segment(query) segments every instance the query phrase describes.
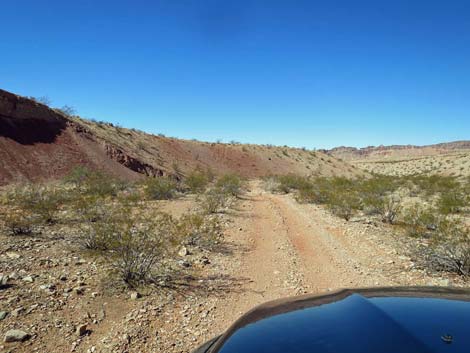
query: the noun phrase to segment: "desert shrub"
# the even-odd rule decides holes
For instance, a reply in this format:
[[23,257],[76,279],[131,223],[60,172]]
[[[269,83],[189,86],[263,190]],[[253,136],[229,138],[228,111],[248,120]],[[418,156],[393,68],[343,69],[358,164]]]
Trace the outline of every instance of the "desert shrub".
[[430,263],[438,268],[457,273],[466,276],[470,275],[470,229],[460,221],[456,219],[447,218],[441,222],[433,238],[432,247],[432,252],[428,253],[428,260]]
[[243,182],[242,180],[238,175],[234,174],[225,174],[218,179],[216,183],[216,187],[220,189],[223,192],[227,194],[232,196],[237,197],[242,193],[243,186]]
[[303,185],[298,191],[297,196],[297,200],[301,202],[314,203],[321,204],[325,204],[330,200],[331,196],[332,189],[328,178],[315,178],[308,184]]
[[298,190],[308,188],[310,184],[309,180],[305,177],[293,174],[289,174],[283,175],[277,177],[278,184],[277,191],[279,192],[288,193],[293,190]]
[[176,232],[179,239],[183,239],[183,242],[188,245],[198,246],[210,250],[217,244],[220,237],[221,227],[218,219],[214,217],[210,217],[200,214],[184,214],[178,221],[176,227]]
[[4,226],[6,230],[8,235],[16,236],[23,235],[31,235],[34,229],[37,224],[37,218],[33,215],[23,210],[12,210],[3,216]]
[[82,246],[95,251],[108,262],[113,272],[126,284],[132,286],[145,283],[153,282],[162,269],[165,258],[170,254],[175,252],[177,244],[181,242],[175,229],[175,220],[167,214],[151,212],[147,213],[135,213],[132,209],[118,205],[111,210],[103,220],[89,224],[80,234],[79,239]]
[[422,175],[410,177],[410,180],[416,185],[424,192],[426,196],[430,196],[439,193],[445,193],[449,191],[454,190],[460,187],[460,183],[455,177],[438,175]]
[[64,178],[64,182],[73,186],[81,194],[86,194],[101,197],[116,196],[119,191],[124,189],[127,185],[126,183],[101,172],[97,171],[92,171],[85,167],[81,166],[75,168]]
[[394,223],[402,208],[401,200],[397,197],[391,195],[380,198],[379,210],[382,220],[382,222],[392,224]]
[[204,213],[211,214],[219,212],[221,208],[226,207],[228,200],[228,194],[219,188],[215,187],[205,192],[200,198],[200,205]]
[[344,190],[333,193],[328,200],[328,207],[332,212],[334,214],[346,220],[348,220],[353,216],[360,205],[360,200],[355,192],[348,191]]
[[461,209],[465,207],[467,202],[466,203],[465,195],[459,190],[450,190],[441,194],[437,202],[437,206],[440,212],[441,213],[446,215],[448,214],[457,213],[461,211]]
[[403,215],[403,222],[406,228],[408,236],[418,237],[431,236],[432,231],[436,230],[439,222],[439,217],[435,209],[431,207],[415,203],[402,211]]
[[104,219],[107,215],[111,206],[106,204],[105,200],[99,197],[91,195],[83,195],[78,198],[72,205],[73,210],[76,214],[79,220],[86,223],[93,222],[97,222]]
[[192,193],[200,193],[204,192],[207,187],[209,183],[209,176],[204,172],[200,170],[195,170],[190,173],[186,176],[185,183],[188,187]]
[[177,189],[177,185],[175,181],[168,178],[159,177],[161,178],[147,178],[144,183],[145,192],[148,198],[154,200],[167,200],[175,198]]
[[61,204],[65,202],[66,193],[56,188],[48,187],[41,185],[28,185],[16,187],[8,193],[8,198],[11,204],[15,205],[26,212],[35,216],[37,220],[43,223],[50,224],[56,221],[55,216]]

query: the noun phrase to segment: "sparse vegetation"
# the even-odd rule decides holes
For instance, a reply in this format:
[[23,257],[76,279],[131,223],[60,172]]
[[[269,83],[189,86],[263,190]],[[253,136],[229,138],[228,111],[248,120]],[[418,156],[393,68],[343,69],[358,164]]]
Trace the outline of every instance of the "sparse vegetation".
[[216,187],[217,187],[223,192],[227,194],[235,197],[239,197],[242,192],[243,186],[243,182],[241,178],[237,175],[235,174],[225,174],[218,179],[216,183]]
[[228,200],[228,196],[226,192],[217,187],[216,187],[209,190],[202,195],[200,204],[203,211],[208,214],[213,214],[219,212],[221,208],[226,207]]
[[[309,178],[293,175],[286,175],[269,179],[270,190],[277,192],[294,192],[298,201],[302,202],[323,204],[334,214],[346,220],[350,219],[356,214],[361,214],[369,216],[378,216],[382,222],[403,226],[408,236],[433,239],[432,245],[419,255],[426,260],[429,266],[439,267],[462,274],[468,275],[470,267],[470,242],[468,226],[463,223],[460,216],[468,204],[467,194],[468,181],[463,182],[454,177],[434,175],[428,176],[416,176],[394,177],[375,175],[370,178],[357,179],[314,177]],[[413,198],[421,200],[404,207],[404,199]]]
[[169,200],[175,198],[177,189],[177,185],[176,182],[168,178],[147,178],[144,183],[144,187],[145,193],[149,199],[154,200]]
[[204,172],[198,168],[187,175],[185,182],[189,189],[192,193],[200,193],[204,192],[208,185],[212,176],[212,175],[209,176],[207,172]]

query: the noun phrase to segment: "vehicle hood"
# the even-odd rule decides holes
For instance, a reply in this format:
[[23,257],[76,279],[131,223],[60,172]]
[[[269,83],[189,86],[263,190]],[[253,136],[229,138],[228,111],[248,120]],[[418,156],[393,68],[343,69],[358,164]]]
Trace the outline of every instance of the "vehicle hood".
[[439,288],[380,288],[372,289],[343,290],[329,295],[317,297],[305,296],[266,303],[254,309],[239,319],[207,352],[213,353],[276,353],[363,353],[367,352],[380,353],[470,352],[470,292],[466,290]]

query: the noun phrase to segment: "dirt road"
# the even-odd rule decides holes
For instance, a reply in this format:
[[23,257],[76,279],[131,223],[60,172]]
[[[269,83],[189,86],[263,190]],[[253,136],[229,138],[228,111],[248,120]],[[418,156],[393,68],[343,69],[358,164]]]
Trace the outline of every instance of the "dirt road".
[[[191,252],[176,260],[193,275],[180,286],[168,290],[148,291],[142,287],[142,298],[132,299],[129,293],[107,289],[101,281],[100,265],[92,258],[82,259],[66,241],[58,242],[55,237],[18,240],[11,237],[3,238],[5,251],[0,253],[0,262],[4,267],[4,273],[18,273],[35,275],[27,280],[18,280],[9,292],[3,291],[0,300],[12,314],[0,322],[0,330],[19,328],[33,333],[32,340],[11,347],[20,352],[44,351],[55,352],[72,351],[78,353],[145,352],[188,353],[205,341],[223,332],[240,316],[257,305],[270,300],[307,293],[323,293],[345,287],[361,287],[395,285],[462,285],[457,279],[445,278],[430,274],[421,269],[402,251],[391,227],[363,218],[346,222],[336,217],[320,206],[299,203],[290,195],[273,194],[264,190],[261,180],[250,183],[250,190],[230,209],[219,217],[224,230],[224,240],[217,251]],[[181,200],[168,202],[162,209],[176,215],[195,209],[197,204],[192,196]],[[90,331],[87,335],[76,335],[76,327],[84,322]],[[47,319],[46,313],[54,312],[54,319]]]
[[289,195],[279,195],[268,193],[262,189],[260,182],[251,184],[251,190],[242,201],[239,212],[235,213],[235,226],[228,231],[228,237],[231,241],[243,244],[247,250],[239,255],[239,274],[247,279],[247,283],[242,290],[225,299],[223,308],[218,312],[216,326],[223,330],[240,314],[265,301],[306,293],[319,293],[346,287],[354,287],[393,284],[388,278],[368,275],[372,255],[380,252],[376,245],[366,242],[355,244],[341,230],[331,226],[324,210],[312,205],[303,205],[298,203]]

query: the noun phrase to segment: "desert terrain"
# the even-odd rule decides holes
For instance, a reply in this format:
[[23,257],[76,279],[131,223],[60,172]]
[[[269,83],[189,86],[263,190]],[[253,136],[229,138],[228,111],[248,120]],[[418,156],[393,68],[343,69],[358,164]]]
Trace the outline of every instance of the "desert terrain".
[[[0,351],[5,352],[146,352],[189,353],[207,340],[222,333],[241,315],[260,303],[288,296],[326,293],[342,288],[402,285],[468,287],[469,262],[456,267],[442,261],[442,246],[453,243],[459,252],[468,248],[469,181],[470,167],[467,146],[436,152],[434,147],[423,155],[401,149],[392,158],[378,156],[350,159],[330,151],[313,151],[285,147],[198,142],[153,135],[64,114],[34,101],[5,92],[0,92],[0,295]],[[147,259],[152,266],[128,267],[123,259],[124,253]],[[449,219],[463,221],[455,225],[463,238],[447,242]],[[415,202],[429,207],[415,215],[405,206]],[[429,164],[435,179],[421,178]]]
[[447,143],[425,146],[413,146],[409,145],[397,146],[390,146],[368,147],[359,149],[355,148],[341,147],[323,151],[333,156],[344,160],[359,168],[372,173],[400,176],[426,174],[427,175],[443,175],[459,177],[468,177],[470,174],[470,141],[456,141],[458,142]]

